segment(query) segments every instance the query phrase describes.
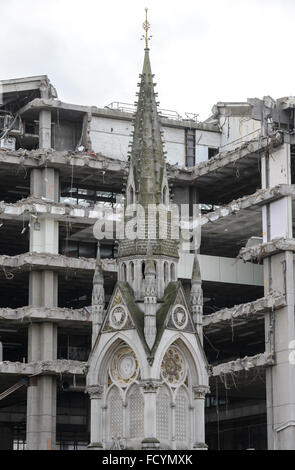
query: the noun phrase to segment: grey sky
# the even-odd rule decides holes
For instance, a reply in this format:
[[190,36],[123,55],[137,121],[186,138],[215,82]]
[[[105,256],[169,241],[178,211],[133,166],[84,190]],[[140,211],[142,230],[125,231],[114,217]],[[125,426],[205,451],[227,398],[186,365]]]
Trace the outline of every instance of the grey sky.
[[214,103],[218,101],[242,101],[249,97],[261,97],[269,94],[275,98],[295,94],[295,65],[292,59],[294,38],[295,0],[289,0],[156,0],[49,0],[0,0],[1,13],[0,20],[1,57],[0,68],[0,79],[5,79],[32,75],[47,74],[56,88],[61,100],[79,104],[103,106],[113,101],[134,103],[137,80],[142,66],[144,45],[140,38],[143,33],[144,7],[148,6],[152,33],[151,52],[152,67],[155,74],[161,107],[176,110],[182,114],[186,111],[198,113],[202,119],[208,117]]

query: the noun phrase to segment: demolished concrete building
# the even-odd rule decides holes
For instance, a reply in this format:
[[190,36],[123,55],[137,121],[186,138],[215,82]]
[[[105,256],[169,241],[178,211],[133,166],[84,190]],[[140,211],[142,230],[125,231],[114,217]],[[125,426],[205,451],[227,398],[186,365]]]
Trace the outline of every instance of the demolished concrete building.
[[[0,368],[0,449],[85,449],[90,442],[89,399],[85,391],[88,358],[91,348],[92,321],[90,308],[97,242],[93,235],[93,227],[101,207],[114,207],[123,192],[129,166],[127,157],[134,109],[132,105],[114,103],[103,108],[73,105],[61,101],[46,75],[1,81],[2,101],[0,108]],[[295,344],[293,239],[294,161],[295,154],[294,119],[295,97],[276,100],[266,97],[239,103],[216,103],[210,118],[201,123],[189,115],[184,118],[173,112],[161,110],[161,121],[167,153],[168,176],[176,204],[200,204],[202,212],[202,238],[199,257],[204,297],[203,320],[204,347],[210,367],[210,394],[206,398],[206,443],[210,449],[295,449],[295,371],[293,349]],[[113,239],[100,242],[106,303],[110,300],[117,278],[117,245]],[[181,252],[177,274],[188,293],[192,275],[194,254]]]

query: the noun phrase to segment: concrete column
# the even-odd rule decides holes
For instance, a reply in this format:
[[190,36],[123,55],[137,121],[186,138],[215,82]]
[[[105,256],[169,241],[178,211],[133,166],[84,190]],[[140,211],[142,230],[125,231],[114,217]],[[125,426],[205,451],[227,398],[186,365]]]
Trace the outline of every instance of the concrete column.
[[194,401],[193,399],[194,417],[193,416],[194,433],[193,431],[194,440],[193,449],[206,449],[207,447],[205,443],[205,396],[209,391],[209,387],[197,386],[193,388],[193,393]]
[[[293,252],[285,251],[264,259],[264,274],[265,296],[274,290],[286,295],[287,305],[279,310],[265,315],[266,352],[274,354],[276,364],[266,370],[267,423],[268,431],[268,448],[281,450],[288,449],[295,450],[295,366],[290,359],[292,343],[295,339],[294,303],[294,286],[295,282]],[[263,207],[263,235],[265,243],[277,237],[292,238],[292,202],[291,197],[284,197]],[[290,147],[287,143],[270,154],[266,153],[262,160],[262,187],[272,187],[278,184],[291,184],[291,170]]]
[[[55,377],[47,376],[37,376],[29,379],[29,384],[27,394],[27,450],[53,450],[55,447],[56,423],[56,381]],[[30,324],[28,334],[28,362],[32,362],[48,360],[55,360],[57,356],[57,326],[52,323],[45,323],[38,324]]]
[[40,169],[31,169],[31,180],[30,182],[31,196],[40,198],[43,197],[52,201],[57,202],[59,201],[59,175],[58,171],[53,168],[44,168]]
[[[33,252],[58,254],[59,224],[56,220],[49,218],[40,218],[32,216],[30,222],[30,251]],[[42,169],[33,169],[31,172],[31,196],[41,198],[43,197],[51,201],[58,202],[59,200],[59,174],[54,168],[44,168]]]
[[147,380],[142,382],[141,386],[143,387],[144,397],[144,439],[142,442],[142,449],[146,450],[153,449],[157,449],[160,444],[156,436],[156,399],[158,387],[160,386],[160,382],[153,380]]
[[[52,376],[37,376],[30,379],[27,394],[27,450],[48,450],[55,449],[56,431],[56,378]],[[28,362],[57,360],[57,326],[53,323],[45,321],[41,323],[33,323],[29,326],[28,339]],[[58,273],[49,270],[31,271],[29,275],[29,304],[38,307],[54,307],[58,305]],[[31,217],[30,225],[30,251],[33,252],[58,254],[58,222],[45,218],[40,219]],[[33,169],[31,175],[31,195],[37,197],[43,197],[53,201],[59,201],[59,177],[57,171],[51,168]],[[44,112],[44,120],[40,119],[40,142],[42,148],[49,148],[49,130],[46,126],[48,115]]]
[[[88,447],[93,450],[102,450],[103,448],[103,413],[102,401],[103,391],[103,387],[99,385],[97,386],[90,386],[87,390],[89,394],[91,402],[91,418],[90,443]],[[93,419],[94,416],[97,419]]]
[[43,110],[41,110],[39,114],[39,147],[42,149],[47,149],[51,148],[51,111]]

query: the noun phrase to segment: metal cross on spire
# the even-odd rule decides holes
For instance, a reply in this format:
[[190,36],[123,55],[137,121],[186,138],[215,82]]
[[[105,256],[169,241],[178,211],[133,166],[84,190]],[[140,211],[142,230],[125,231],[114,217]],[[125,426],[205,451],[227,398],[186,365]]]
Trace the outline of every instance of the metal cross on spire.
[[152,36],[149,36],[148,32],[150,28],[150,23],[148,21],[148,16],[147,11],[148,13],[148,8],[145,8],[146,16],[145,22],[143,24],[143,28],[145,32],[145,35],[141,38],[145,40],[145,48],[148,49],[149,47],[149,40],[150,40]]

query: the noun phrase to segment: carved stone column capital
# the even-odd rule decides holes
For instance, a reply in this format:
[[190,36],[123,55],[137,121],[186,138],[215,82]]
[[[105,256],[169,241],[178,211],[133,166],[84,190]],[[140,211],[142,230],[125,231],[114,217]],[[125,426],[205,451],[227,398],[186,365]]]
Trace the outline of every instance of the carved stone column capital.
[[205,399],[205,397],[209,392],[210,394],[210,389],[208,386],[204,386],[200,385],[201,386],[194,386],[192,387],[193,395],[195,400],[198,399]]
[[158,389],[162,384],[162,381],[157,379],[145,379],[140,382],[140,386],[142,387],[144,393],[156,393]]
[[90,399],[101,399],[103,394],[104,388],[102,385],[91,385],[93,386],[88,386],[86,390],[89,395]]

